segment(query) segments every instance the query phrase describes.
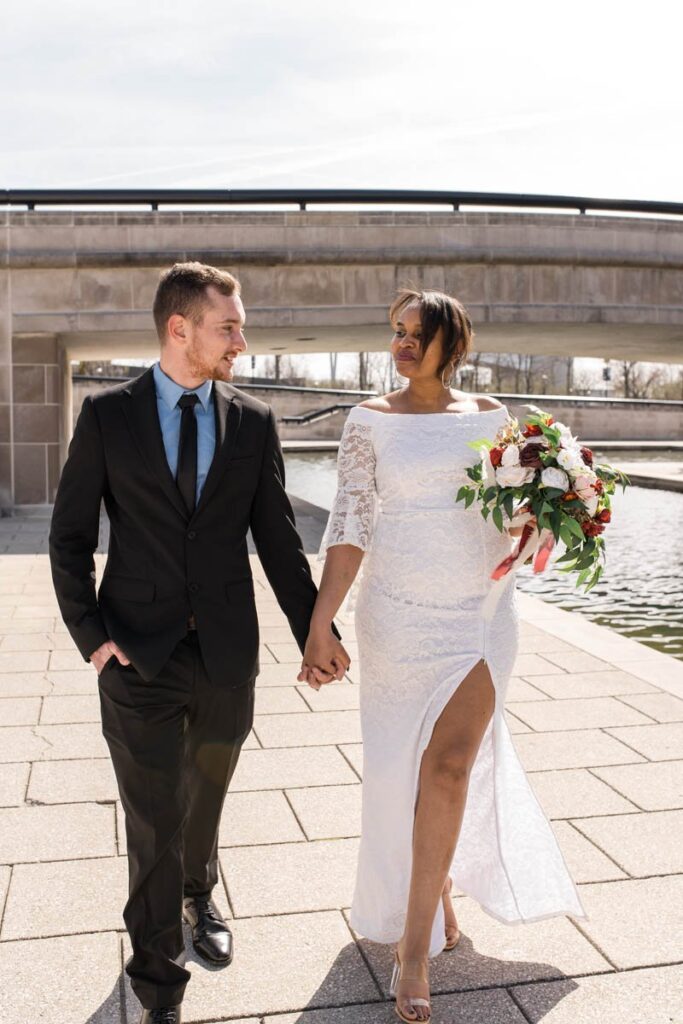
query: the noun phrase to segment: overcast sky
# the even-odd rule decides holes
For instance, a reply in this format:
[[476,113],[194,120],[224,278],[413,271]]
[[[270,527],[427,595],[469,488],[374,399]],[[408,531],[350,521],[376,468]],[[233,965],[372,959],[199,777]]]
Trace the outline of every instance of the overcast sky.
[[401,187],[586,194],[624,198],[683,200],[683,97],[680,48],[683,29],[682,5],[660,0],[639,4],[579,0],[570,4],[412,0],[292,0],[286,3],[240,0],[92,3],[79,0],[4,3],[0,33],[0,187],[186,186],[204,187]]

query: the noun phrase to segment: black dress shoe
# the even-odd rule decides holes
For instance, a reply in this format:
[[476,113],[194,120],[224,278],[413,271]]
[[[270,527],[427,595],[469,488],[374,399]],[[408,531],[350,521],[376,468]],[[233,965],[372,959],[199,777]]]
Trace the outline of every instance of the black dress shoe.
[[233,935],[210,898],[194,897],[185,897],[183,901],[183,918],[192,927],[193,946],[202,957],[215,963],[229,964],[233,957]]
[[153,1009],[152,1010],[144,1009],[141,1017],[140,1024],[181,1024],[181,1004],[175,1006]]

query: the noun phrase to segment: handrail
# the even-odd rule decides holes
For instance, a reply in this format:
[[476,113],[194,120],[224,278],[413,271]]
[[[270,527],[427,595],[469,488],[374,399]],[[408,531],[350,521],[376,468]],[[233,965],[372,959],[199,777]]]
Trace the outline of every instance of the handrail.
[[293,204],[305,211],[311,204],[338,204],[349,205],[370,204],[449,205],[457,212],[463,205],[493,207],[568,209],[584,214],[588,211],[602,211],[683,216],[683,203],[652,200],[631,200],[574,196],[434,190],[328,189],[5,189],[0,191],[0,206],[27,206],[30,211],[42,205],[58,206],[111,205],[116,206],[149,205],[154,212],[162,205],[185,205],[190,206],[216,204],[276,205]]
[[280,422],[287,424],[306,425],[331,416],[340,411],[349,411],[356,406],[352,403],[338,403],[322,408],[317,409],[301,414],[292,414],[280,416]]

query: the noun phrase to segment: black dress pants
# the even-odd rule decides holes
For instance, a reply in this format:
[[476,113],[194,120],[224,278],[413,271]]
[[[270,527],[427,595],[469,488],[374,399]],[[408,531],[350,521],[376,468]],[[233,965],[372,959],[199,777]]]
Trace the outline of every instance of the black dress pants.
[[113,657],[100,672],[99,685],[103,732],[109,747],[125,814],[129,873],[129,896],[123,915],[134,951],[125,966],[135,993],[145,1009],[180,1004],[190,974],[179,962],[184,949],[182,929],[182,896],[209,895],[218,880],[218,827],[225,795],[243,744],[252,726],[254,709],[254,679],[239,688],[215,687],[206,675],[196,631],[191,631],[179,643],[165,666],[153,680],[146,683],[132,666],[123,666]]

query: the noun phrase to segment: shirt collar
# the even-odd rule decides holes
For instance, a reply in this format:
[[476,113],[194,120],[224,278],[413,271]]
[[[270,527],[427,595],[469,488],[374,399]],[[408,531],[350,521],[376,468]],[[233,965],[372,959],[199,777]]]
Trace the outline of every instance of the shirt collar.
[[157,394],[171,410],[175,408],[180,397],[186,393],[196,393],[205,412],[208,410],[211,401],[213,381],[209,379],[194,389],[187,389],[178,384],[162,370],[158,361],[153,365],[154,380]]

